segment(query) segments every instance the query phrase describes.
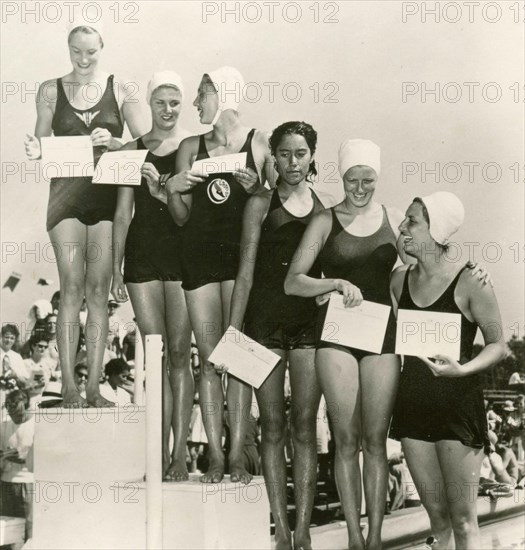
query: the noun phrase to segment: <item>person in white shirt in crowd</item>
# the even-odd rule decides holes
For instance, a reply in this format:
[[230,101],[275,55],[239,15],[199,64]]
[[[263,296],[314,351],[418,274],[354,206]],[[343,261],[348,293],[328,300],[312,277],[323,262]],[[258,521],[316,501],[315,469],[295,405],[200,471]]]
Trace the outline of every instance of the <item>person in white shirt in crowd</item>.
[[133,387],[128,380],[130,373],[130,368],[126,361],[120,358],[109,361],[105,367],[105,371],[107,378],[106,382],[100,385],[100,393],[109,401],[115,402],[117,406],[124,406],[132,402],[131,396]]
[[32,499],[34,479],[33,472],[33,445],[35,421],[29,410],[30,399],[28,393],[23,390],[14,390],[6,396],[6,407],[10,418],[1,423],[0,437],[0,515],[13,517],[26,518],[26,540],[32,536]]
[[21,355],[12,349],[19,336],[19,331],[15,324],[5,324],[1,329],[0,352],[0,363],[1,367],[0,378],[0,412],[3,420],[5,417],[4,407],[7,391],[21,387],[25,387],[29,383],[30,377],[30,373]]

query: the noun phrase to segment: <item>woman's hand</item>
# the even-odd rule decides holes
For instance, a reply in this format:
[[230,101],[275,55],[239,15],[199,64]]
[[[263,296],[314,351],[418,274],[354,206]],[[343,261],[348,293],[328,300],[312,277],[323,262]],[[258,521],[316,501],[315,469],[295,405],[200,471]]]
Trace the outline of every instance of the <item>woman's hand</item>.
[[321,295],[319,295],[315,297],[316,305],[320,307],[328,301],[329,301],[330,297],[333,292],[328,292]]
[[430,369],[435,377],[460,377],[465,375],[465,368],[458,362],[449,356],[436,354],[433,358],[436,361],[431,361],[429,358],[420,356],[419,357]]
[[339,279],[335,279],[335,288],[339,293],[343,294],[343,303],[345,307],[354,307],[359,305],[362,303],[363,299],[360,289],[351,283],[345,280]]
[[165,188],[169,194],[176,193],[184,194],[192,191],[197,184],[205,181],[205,177],[194,175],[190,170],[186,170],[174,176],[173,176],[166,181]]
[[25,151],[26,155],[29,160],[37,160],[41,158],[41,148],[39,139],[32,135],[26,133],[26,137],[24,141]]
[[111,293],[116,301],[119,303],[123,303],[128,301],[128,297],[122,274],[120,272],[114,273],[112,282]]
[[105,147],[109,150],[120,149],[121,143],[115,140],[107,129],[101,128],[95,128],[90,135],[92,142],[92,146],[100,146]]
[[211,362],[208,362],[210,366],[211,366],[215,369],[216,373],[221,375],[227,373],[228,371],[228,367],[224,364],[220,364],[218,365]]
[[150,193],[152,197],[157,197],[161,193],[160,176],[158,171],[155,166],[151,163],[148,162],[143,164],[141,168],[141,172],[142,176],[146,179]]
[[249,168],[243,168],[245,169],[240,169],[234,172],[233,174],[237,182],[241,184],[247,192],[253,192],[255,187],[258,186],[259,180],[258,175],[253,169]]
[[477,276],[478,280],[482,282],[483,286],[489,283],[493,288],[493,282],[490,274],[482,264],[476,263],[469,260],[466,265],[470,272],[471,276]]

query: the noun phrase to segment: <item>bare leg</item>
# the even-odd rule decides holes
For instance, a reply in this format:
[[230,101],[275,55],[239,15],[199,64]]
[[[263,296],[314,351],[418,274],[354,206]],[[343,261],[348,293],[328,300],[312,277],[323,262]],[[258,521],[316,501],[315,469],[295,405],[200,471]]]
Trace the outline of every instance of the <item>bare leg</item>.
[[86,226],[75,219],[67,219],[62,221],[48,233],[55,252],[60,282],[61,301],[57,319],[57,340],[62,378],[63,407],[83,407],[87,406],[85,399],[81,397],[75,384],[73,375],[79,338],[79,314],[84,296],[85,262],[84,257],[87,234]]
[[[127,287],[143,343],[145,347],[145,336],[151,334],[160,334],[166,344],[167,339],[165,321],[165,304],[164,283],[160,281],[152,281],[144,283],[127,283]],[[172,393],[169,382],[167,364],[168,360],[167,345],[163,357],[163,382],[162,386],[163,412],[162,440],[163,454],[162,459],[164,476],[169,465],[169,440],[173,407]]]
[[223,315],[220,283],[211,283],[197,289],[185,292],[186,301],[191,324],[195,337],[201,362],[201,373],[199,394],[203,420],[209,444],[209,470],[200,478],[203,483],[217,483],[221,481],[224,475],[224,453],[222,445],[224,402],[224,395],[220,377],[209,363],[209,356],[223,335]]
[[[227,396],[228,412],[228,423],[230,430],[230,441],[229,464],[230,478],[232,482],[239,482],[247,484],[251,481],[252,475],[247,472],[244,463],[244,446],[247,429],[247,423],[252,400],[253,390],[251,386],[234,377],[230,376],[228,378]],[[223,333],[227,330],[230,316],[231,295],[233,291],[234,281],[226,281],[221,283],[221,294],[223,318]]]
[[99,380],[103,365],[103,358],[108,332],[108,299],[112,274],[112,222],[102,221],[94,225],[87,227],[87,240],[85,253],[86,261],[86,273],[85,294],[88,313],[86,324],[86,347],[88,371],[88,381],[86,387],[86,398],[89,405],[97,407],[112,407],[116,404],[101,396],[99,388]]
[[335,468],[336,482],[347,524],[349,540],[349,547],[353,550],[365,550],[365,542],[360,526],[361,500],[361,479],[359,463],[359,455],[361,440],[361,399],[359,383],[359,368],[357,360],[350,353],[330,348],[323,348],[316,351],[316,370],[326,401],[334,432],[336,450],[335,459]]
[[422,503],[426,510],[429,517],[433,536],[437,538],[438,542],[434,548],[438,550],[450,550],[454,548],[454,542],[449,510],[445,495],[445,482],[443,477],[435,443],[405,438],[402,441],[403,449],[410,471]]
[[460,441],[437,441],[435,445],[445,484],[444,488],[448,503],[448,508],[453,529],[456,549],[475,550],[481,548],[480,536],[477,515],[477,493],[480,470],[484,454],[482,449],[476,449],[464,446]]
[[400,371],[400,365],[398,356],[391,354],[376,356],[367,356],[361,360],[359,368],[361,395],[362,439],[363,457],[363,480],[369,525],[369,529],[366,543],[369,550],[378,550],[382,549],[381,540],[381,531],[384,515],[388,483],[388,468],[386,448],[387,434],[397,393]]
[[290,382],[292,394],[291,426],[294,449],[293,471],[296,508],[296,523],[294,533],[294,548],[311,549],[310,522],[316,488],[317,468],[317,453],[316,420],[321,395],[321,391],[317,378],[315,368],[315,349],[298,349],[289,352],[290,364]]
[[284,452],[286,425],[284,394],[284,384],[286,365],[284,350],[272,349],[283,358],[258,390],[255,390],[261,421],[261,435],[262,439],[261,452],[262,467],[273,519],[275,523],[275,538],[277,550],[290,550],[292,546],[292,538],[287,516],[287,487],[286,464]]
[[174,443],[171,462],[166,475],[178,481],[189,479],[186,461],[186,447],[193,402],[194,390],[194,384],[190,361],[191,339],[191,329],[184,294],[180,282],[165,282],[164,286],[166,310],[166,329],[168,337],[169,367],[169,382],[173,399],[171,425],[174,436]]

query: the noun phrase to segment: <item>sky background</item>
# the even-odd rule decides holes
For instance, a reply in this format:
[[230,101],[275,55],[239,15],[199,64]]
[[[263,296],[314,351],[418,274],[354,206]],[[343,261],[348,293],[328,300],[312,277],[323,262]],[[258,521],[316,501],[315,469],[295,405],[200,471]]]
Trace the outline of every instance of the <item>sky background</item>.
[[[483,263],[493,276],[507,335],[524,336],[524,44],[524,28],[510,2],[493,3],[490,11],[476,7],[472,13],[463,2],[440,3],[439,21],[416,2],[283,2],[274,8],[273,18],[267,3],[203,2],[121,2],[118,13],[113,2],[90,3],[98,6],[105,27],[101,68],[116,75],[117,80],[136,82],[141,99],[152,72],[172,68],[182,76],[186,91],[180,123],[194,134],[204,132],[192,103],[202,74],[223,65],[234,65],[244,75],[250,100],[242,102],[240,112],[245,125],[270,130],[286,120],[306,120],[318,131],[319,187],[341,197],[341,183],[335,169],[339,144],[348,137],[373,139],[382,148],[382,171],[375,197],[381,202],[405,210],[414,196],[424,196],[440,189],[455,192],[466,205],[466,221],[456,237],[457,243],[471,243],[458,252],[458,263],[470,258]],[[1,156],[2,170],[1,195],[2,285],[13,270],[23,276],[15,291],[1,289],[1,322],[23,322],[34,299],[49,298],[58,287],[58,275],[45,228],[48,186],[40,175],[26,172],[36,167],[24,159],[23,134],[35,131],[35,91],[39,82],[66,74],[71,70],[66,43],[68,15],[65,5],[61,14],[42,1],[36,16],[24,12],[25,3],[2,3],[1,60],[2,94]],[[126,320],[133,316],[128,304],[119,312]],[[40,277],[54,281],[50,287],[36,286]],[[438,174],[422,174],[426,162],[427,171],[439,163]],[[86,16],[95,20],[99,14],[90,8]],[[239,5],[237,14],[223,10],[232,9]]]

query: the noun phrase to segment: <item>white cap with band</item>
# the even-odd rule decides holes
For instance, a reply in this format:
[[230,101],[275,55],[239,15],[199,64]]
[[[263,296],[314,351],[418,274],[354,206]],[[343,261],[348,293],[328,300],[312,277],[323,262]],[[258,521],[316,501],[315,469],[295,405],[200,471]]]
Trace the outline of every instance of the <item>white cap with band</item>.
[[146,96],[147,103],[149,104],[154,91],[158,88],[162,86],[176,87],[180,91],[182,98],[184,95],[184,90],[182,80],[180,76],[175,71],[165,70],[154,73],[150,80],[148,84]]
[[371,141],[363,139],[348,139],[342,143],[339,150],[338,161],[340,175],[343,178],[347,171],[354,166],[367,166],[375,170],[379,177],[380,171],[380,147]]
[[450,237],[460,228],[464,220],[465,212],[463,204],[457,196],[449,192],[436,192],[420,199],[426,207],[429,218],[429,230],[430,234],[435,241],[442,245],[446,245],[449,241]]
[[73,21],[68,23],[67,27],[67,31],[68,37],[73,30],[79,27],[87,27],[93,29],[98,32],[101,38],[103,37],[104,29],[103,25],[102,20],[92,22],[88,20],[80,15],[74,17]]
[[243,91],[245,84],[243,77],[238,70],[233,67],[227,66],[223,66],[207,74],[213,84],[218,96],[218,109],[211,124],[215,125],[223,111],[230,109],[237,111],[243,96]]

